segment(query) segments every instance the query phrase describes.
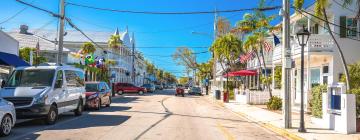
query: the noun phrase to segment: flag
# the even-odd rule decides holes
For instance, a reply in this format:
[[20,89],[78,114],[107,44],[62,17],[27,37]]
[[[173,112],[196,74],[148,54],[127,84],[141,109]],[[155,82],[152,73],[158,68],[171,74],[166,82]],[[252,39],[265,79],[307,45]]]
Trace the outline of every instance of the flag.
[[246,63],[246,55],[244,54],[245,55],[241,55],[240,58],[240,63]]
[[249,55],[248,58],[249,59],[254,59],[256,56],[256,51],[252,50],[253,51],[250,51],[248,55]]
[[266,52],[267,52],[271,51],[272,47],[272,46],[269,42],[265,41],[264,42],[264,48]]
[[278,37],[273,33],[274,39],[274,43],[276,47],[279,43],[280,45],[280,41]]

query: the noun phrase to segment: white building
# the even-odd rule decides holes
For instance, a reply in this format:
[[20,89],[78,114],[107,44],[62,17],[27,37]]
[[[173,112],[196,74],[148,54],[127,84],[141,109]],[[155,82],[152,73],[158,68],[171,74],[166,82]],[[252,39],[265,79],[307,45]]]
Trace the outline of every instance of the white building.
[[[29,27],[25,25],[21,25],[20,28],[9,32],[8,33],[10,36],[19,42],[18,46],[20,47],[18,49],[25,47],[36,48],[38,45],[40,56],[41,56],[45,57],[48,61],[49,62],[56,62],[57,58],[58,50],[57,44],[51,40],[48,39],[41,36],[41,34],[36,34],[38,33],[31,30],[28,30]],[[63,62],[66,62],[68,54],[71,51],[65,47],[63,49]]]
[[[14,55],[18,56],[19,52],[19,42],[15,39],[6,33],[0,30],[0,52]],[[2,58],[0,58],[0,81],[4,79],[8,76],[10,71],[10,67],[4,64],[7,62],[3,62]]]
[[[303,26],[311,31],[311,35],[305,49],[305,58],[304,81],[305,101],[309,101],[311,97],[311,88],[316,85],[323,84],[331,85],[339,82],[340,78],[344,73],[344,71],[338,51],[333,40],[329,34],[324,22],[320,22],[310,15],[302,13],[306,15],[298,14],[292,15],[290,19],[291,25],[291,55],[293,62],[293,67],[291,75],[291,93],[294,109],[299,108],[300,100],[300,57],[301,49],[297,42],[296,33],[298,29],[302,29]],[[360,55],[357,54],[360,52],[360,34],[359,35],[360,28],[359,19],[355,19],[356,13],[348,10],[337,4],[330,1],[330,5],[327,9],[327,13],[329,17],[329,22],[355,30],[355,31],[348,30],[334,25],[330,25],[331,30],[334,32],[336,40],[337,40],[344,54],[346,62],[350,64],[360,61]],[[276,66],[281,66],[282,62],[282,46],[280,45],[273,49],[272,63]],[[310,13],[313,13],[314,5],[313,5],[305,9]],[[358,9],[357,4],[353,4],[348,9]],[[307,103],[305,107],[309,107]]]
[[[114,33],[110,32],[85,31],[86,35],[94,41],[99,46],[96,46],[96,51],[93,56],[104,56],[105,58],[116,62],[115,65],[111,65],[109,69],[110,70],[110,74],[116,76],[113,78],[114,82],[132,83],[136,85],[142,85],[143,74],[144,64],[141,60],[138,60],[138,58],[144,58],[138,56],[139,53],[135,50],[134,64],[135,68],[134,69],[140,71],[134,71],[132,57],[133,59],[132,51],[133,47],[136,47],[135,38],[133,34],[130,38],[130,34],[129,32],[127,27],[122,33],[117,28]],[[68,50],[74,53],[79,51],[82,45],[86,42],[91,42],[79,32],[74,30],[66,30],[64,38],[64,47],[70,49]],[[56,42],[56,38],[57,36],[56,31],[50,30],[41,30],[36,32],[39,36],[48,40],[52,40],[52,42]],[[119,35],[123,45],[116,49],[108,47],[108,41],[111,35]],[[81,59],[72,55],[68,55],[66,63],[70,64],[79,63]],[[137,64],[137,62],[141,62],[141,65]],[[104,53],[105,50],[108,53]]]

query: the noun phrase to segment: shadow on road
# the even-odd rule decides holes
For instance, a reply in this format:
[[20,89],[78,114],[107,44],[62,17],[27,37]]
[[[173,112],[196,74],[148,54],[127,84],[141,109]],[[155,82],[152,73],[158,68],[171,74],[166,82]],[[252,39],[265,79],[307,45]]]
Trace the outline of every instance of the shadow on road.
[[139,97],[133,96],[129,96],[128,95],[115,99],[112,100],[112,103],[128,103],[132,102],[139,101]]
[[113,106],[109,107],[100,109],[102,110],[92,111],[95,112],[115,112],[127,110],[129,110],[133,107],[123,106]]
[[[73,115],[68,114],[66,115],[62,115],[60,120],[54,125],[47,125],[39,124],[42,126],[38,126],[37,130],[32,129],[28,131],[32,132],[22,137],[16,138],[17,139],[35,139],[41,135],[38,132],[46,130],[61,130],[78,129],[94,127],[115,126],[122,124],[130,118],[130,116],[114,115],[90,114],[84,115],[86,116],[81,116],[81,119],[70,119],[68,118],[73,117]],[[40,120],[33,120],[33,121],[23,122],[25,123],[17,124],[17,129],[21,129],[25,127],[34,126],[34,121],[38,121]],[[24,135],[19,133],[18,133],[16,129],[13,132],[13,136],[18,136]]]

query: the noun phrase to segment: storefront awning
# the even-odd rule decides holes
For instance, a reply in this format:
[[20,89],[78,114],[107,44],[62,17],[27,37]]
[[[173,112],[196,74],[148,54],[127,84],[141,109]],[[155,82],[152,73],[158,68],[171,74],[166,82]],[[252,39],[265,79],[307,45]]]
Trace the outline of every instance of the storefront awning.
[[0,52],[0,65],[12,66],[16,67],[23,66],[30,66],[29,64],[17,56],[16,55],[2,52]]
[[224,75],[224,77],[228,77],[241,76],[253,76],[257,74],[257,72],[256,71],[248,70],[242,70],[238,71],[230,72],[229,73]]

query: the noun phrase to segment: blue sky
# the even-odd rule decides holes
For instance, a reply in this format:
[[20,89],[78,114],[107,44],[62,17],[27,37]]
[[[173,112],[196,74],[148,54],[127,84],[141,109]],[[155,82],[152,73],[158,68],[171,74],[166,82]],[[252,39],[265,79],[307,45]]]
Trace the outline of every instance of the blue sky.
[[[186,46],[191,48],[196,52],[205,51],[212,41],[214,14],[194,15],[150,15],[138,14],[118,13],[89,9],[68,5],[66,8],[66,15],[80,28],[85,31],[100,31],[113,32],[117,27],[123,31],[128,26],[129,31],[135,33],[137,49],[143,52],[144,56],[158,67],[173,73],[178,76],[186,76],[182,72],[184,68],[181,66],[177,66],[170,56],[175,51],[175,47],[182,46]],[[170,12],[181,11],[208,11],[216,9],[223,10],[249,8],[257,7],[258,0],[161,0],[120,0],[67,0],[65,1],[76,3],[104,8],[108,8],[125,10]],[[57,23],[56,18],[52,17],[48,14],[28,7],[14,18],[0,25],[6,31],[19,27],[20,24],[27,24],[33,29],[37,29],[43,27],[43,29],[56,29]],[[26,6],[18,3],[14,0],[2,0],[0,7],[0,23]],[[31,2],[35,5],[58,13],[58,9],[59,0],[23,0],[27,2]],[[220,14],[219,16],[228,17],[233,26],[239,20],[241,20],[244,12],[238,12],[236,13],[228,13]],[[203,62],[211,58],[211,53],[200,54],[196,57],[199,62]],[[281,5],[282,0],[268,0],[267,5]],[[266,12],[270,15],[278,15],[278,10]],[[203,35],[191,34],[192,31],[205,33]],[[278,18],[272,23],[275,24],[279,22],[281,18]],[[65,30],[73,30],[71,27],[67,26]],[[314,0],[307,0],[306,3],[307,4]]]

